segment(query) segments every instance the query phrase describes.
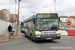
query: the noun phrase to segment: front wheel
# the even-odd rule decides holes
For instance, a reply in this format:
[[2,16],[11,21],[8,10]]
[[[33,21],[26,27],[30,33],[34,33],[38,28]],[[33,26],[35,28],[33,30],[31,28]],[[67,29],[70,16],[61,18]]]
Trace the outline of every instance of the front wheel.
[[34,37],[33,40],[35,43],[37,41]]
[[48,41],[54,41],[52,39]]

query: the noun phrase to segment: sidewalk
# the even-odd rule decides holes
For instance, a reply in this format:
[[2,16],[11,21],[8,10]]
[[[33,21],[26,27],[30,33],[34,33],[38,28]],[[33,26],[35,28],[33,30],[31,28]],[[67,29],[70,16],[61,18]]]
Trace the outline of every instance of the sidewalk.
[[1,35],[0,36],[0,42],[4,42],[9,41],[9,37],[8,39],[9,35],[8,37],[9,33],[7,33],[9,32],[5,33]]
[[0,44],[2,42],[6,42],[10,40],[22,38],[22,32],[21,34],[20,30],[17,31],[18,36],[16,36],[16,31],[12,34],[14,34],[14,38],[13,39],[9,39],[9,32],[4,33],[1,35],[0,36]]

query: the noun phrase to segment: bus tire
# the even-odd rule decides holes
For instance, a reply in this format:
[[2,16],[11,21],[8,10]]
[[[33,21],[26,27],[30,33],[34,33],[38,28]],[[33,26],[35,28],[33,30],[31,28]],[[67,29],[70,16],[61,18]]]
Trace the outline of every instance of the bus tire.
[[33,40],[35,43],[37,41],[34,37]]
[[48,41],[54,41],[52,39]]

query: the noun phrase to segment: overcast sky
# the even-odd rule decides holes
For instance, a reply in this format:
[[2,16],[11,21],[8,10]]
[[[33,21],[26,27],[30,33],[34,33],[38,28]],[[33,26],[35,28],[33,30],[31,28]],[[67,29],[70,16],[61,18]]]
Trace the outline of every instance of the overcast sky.
[[[40,13],[50,13],[50,12],[54,13],[55,11],[55,7],[54,0],[21,0],[20,5],[20,21],[23,21],[23,17],[24,15],[24,19],[25,19],[33,15],[34,14],[39,12]],[[75,0],[56,0],[56,12],[57,12],[59,16],[75,16]],[[10,13],[15,14],[15,0],[0,0],[0,10],[3,9],[11,10],[10,11]],[[19,13],[17,11],[18,5],[18,1],[16,4],[16,13]],[[34,12],[36,13],[33,13]]]

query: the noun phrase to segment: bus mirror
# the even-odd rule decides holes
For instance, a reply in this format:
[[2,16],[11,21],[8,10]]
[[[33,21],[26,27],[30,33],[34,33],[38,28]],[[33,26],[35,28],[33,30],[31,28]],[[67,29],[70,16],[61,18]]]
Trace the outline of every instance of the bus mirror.
[[21,26],[24,26],[24,23],[22,21]]
[[60,17],[59,20],[60,22]]
[[35,24],[35,21],[32,22]]

